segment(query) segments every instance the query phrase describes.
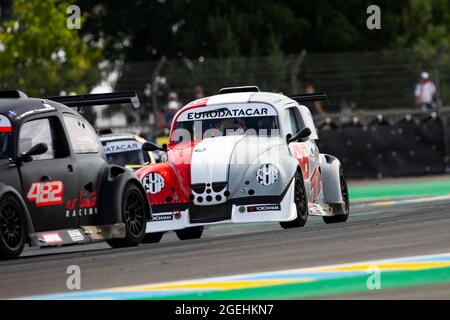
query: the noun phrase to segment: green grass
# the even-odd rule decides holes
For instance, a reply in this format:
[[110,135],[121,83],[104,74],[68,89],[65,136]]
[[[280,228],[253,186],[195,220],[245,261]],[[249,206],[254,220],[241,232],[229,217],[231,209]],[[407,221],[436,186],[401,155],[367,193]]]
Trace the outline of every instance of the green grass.
[[410,197],[422,197],[446,195],[450,195],[450,179],[441,181],[443,180],[429,182],[415,183],[393,184],[379,185],[355,187],[350,187],[349,190],[350,200],[379,199],[401,198]]

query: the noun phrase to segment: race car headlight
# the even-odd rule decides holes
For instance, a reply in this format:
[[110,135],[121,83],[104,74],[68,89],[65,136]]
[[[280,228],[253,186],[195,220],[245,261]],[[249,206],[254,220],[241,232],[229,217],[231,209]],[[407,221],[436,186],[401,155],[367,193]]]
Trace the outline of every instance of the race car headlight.
[[277,167],[275,165],[271,164],[264,164],[260,166],[259,166],[256,173],[256,178],[259,184],[267,186],[273,184],[278,180],[279,176],[279,171]]

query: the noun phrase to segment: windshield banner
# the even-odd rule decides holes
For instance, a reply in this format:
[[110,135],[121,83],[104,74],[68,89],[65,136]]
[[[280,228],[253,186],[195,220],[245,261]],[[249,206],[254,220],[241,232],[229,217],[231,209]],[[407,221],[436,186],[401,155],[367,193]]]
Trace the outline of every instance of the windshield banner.
[[128,140],[124,141],[115,141],[109,142],[105,145],[104,149],[106,154],[119,153],[133,151],[141,150],[142,146],[140,142],[132,140]]
[[233,105],[229,104],[221,106],[219,105],[214,105],[206,107],[197,108],[189,109],[184,112],[180,114],[177,120],[180,122],[189,121],[198,121],[216,119],[234,118],[253,117],[258,117],[277,116],[276,110],[269,105],[265,104],[254,104],[239,104]]

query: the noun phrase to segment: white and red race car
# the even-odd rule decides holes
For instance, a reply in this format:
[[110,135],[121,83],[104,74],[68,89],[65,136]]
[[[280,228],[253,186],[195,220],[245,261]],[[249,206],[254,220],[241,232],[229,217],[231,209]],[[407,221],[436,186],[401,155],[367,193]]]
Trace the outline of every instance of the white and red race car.
[[136,172],[146,190],[153,212],[153,221],[148,223],[145,242],[158,242],[165,231],[175,230],[180,239],[200,238],[205,225],[225,223],[279,222],[283,228],[303,227],[309,215],[322,216],[326,223],[345,222],[349,214],[349,203],[347,186],[340,162],[333,156],[319,153],[316,143],[318,136],[310,111],[298,102],[317,100],[326,96],[320,94],[304,95],[289,97],[281,94],[261,92],[257,87],[223,88],[218,95],[197,100],[185,106],[175,116],[172,124],[168,145],[160,146],[148,142],[143,145],[145,151],[162,150],[167,153],[167,162],[146,166]]

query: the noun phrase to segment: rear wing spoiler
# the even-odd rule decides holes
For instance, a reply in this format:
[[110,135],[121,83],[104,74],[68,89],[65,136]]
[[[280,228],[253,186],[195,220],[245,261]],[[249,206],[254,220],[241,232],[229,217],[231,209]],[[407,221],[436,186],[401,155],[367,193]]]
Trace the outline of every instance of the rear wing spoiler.
[[82,107],[102,105],[106,105],[127,103],[131,103],[135,109],[140,107],[140,102],[137,95],[135,91],[124,91],[122,92],[95,94],[64,96],[47,97],[43,99],[50,100],[61,103],[69,107]]
[[329,102],[327,95],[324,93],[312,93],[308,94],[290,95],[288,97],[295,101],[299,103],[306,102],[321,101],[325,101],[325,100]]

